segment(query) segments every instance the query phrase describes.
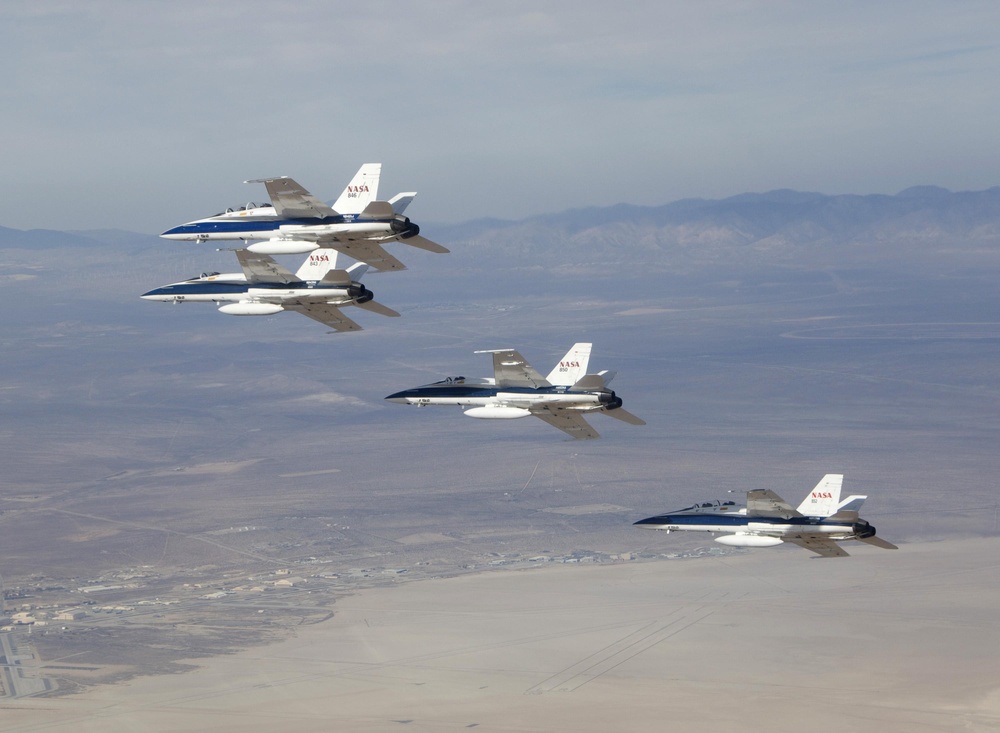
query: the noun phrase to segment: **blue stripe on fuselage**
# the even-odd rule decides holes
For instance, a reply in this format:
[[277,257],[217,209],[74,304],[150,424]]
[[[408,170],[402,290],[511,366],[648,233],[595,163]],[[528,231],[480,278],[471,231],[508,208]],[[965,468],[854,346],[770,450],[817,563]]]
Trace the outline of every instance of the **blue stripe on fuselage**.
[[793,517],[787,518],[752,516],[718,513],[720,514],[668,514],[651,517],[637,521],[634,525],[675,525],[680,527],[723,526],[730,526],[734,528],[746,526],[750,523],[759,524],[794,525],[810,526],[825,525],[835,525],[850,528],[853,523],[840,521],[827,521],[821,518],[811,517]]
[[[488,397],[495,396],[501,392],[508,394],[523,394],[531,396],[550,394],[567,394],[567,388],[558,386],[554,387],[533,388],[525,387],[498,387],[490,385],[456,385],[438,386],[432,385],[410,389],[395,393],[384,399],[415,398],[428,398],[432,399],[443,398]],[[579,394],[587,394],[586,391]]]
[[141,297],[158,295],[181,296],[218,294],[222,296],[247,293],[251,288],[255,290],[309,290],[314,288],[317,282],[269,283],[237,283],[215,282],[183,282],[168,285],[157,288],[146,293]]
[[172,235],[178,235],[235,234],[264,231],[277,231],[282,226],[288,225],[301,226],[314,226],[353,223],[356,219],[356,215],[351,214],[320,218],[290,218],[268,217],[250,217],[237,219],[227,218],[213,218],[187,223],[163,232],[161,236]]

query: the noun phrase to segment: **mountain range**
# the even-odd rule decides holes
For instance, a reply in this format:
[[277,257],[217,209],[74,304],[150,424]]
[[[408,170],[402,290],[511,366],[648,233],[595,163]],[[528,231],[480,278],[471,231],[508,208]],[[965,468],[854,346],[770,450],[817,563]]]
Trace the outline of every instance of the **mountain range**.
[[974,192],[953,192],[930,185],[907,189],[896,195],[828,195],[787,190],[744,194],[720,200],[686,199],[654,208],[626,204],[573,210],[516,221],[480,220],[429,229],[444,242],[460,242],[479,253],[528,258],[546,266],[578,262],[614,263],[626,259],[629,264],[676,270],[715,265],[814,267],[883,262],[892,264],[910,256],[922,261],[944,253],[996,257],[1000,250],[1000,187]]
[[[939,263],[942,257],[957,268],[997,264],[1000,256],[1000,187],[970,192],[954,192],[934,186],[918,186],[893,195],[829,195],[788,190],[743,194],[719,200],[686,199],[659,206],[617,205],[576,209],[518,220],[480,219],[454,224],[421,223],[426,234],[450,247],[461,266],[512,267],[539,266],[566,270],[628,266],[682,273],[709,267],[820,269],[833,267],[882,265],[901,268]],[[0,227],[0,248],[44,248],[104,245],[132,246],[153,241],[153,236],[115,230],[59,232],[43,229],[24,231]]]

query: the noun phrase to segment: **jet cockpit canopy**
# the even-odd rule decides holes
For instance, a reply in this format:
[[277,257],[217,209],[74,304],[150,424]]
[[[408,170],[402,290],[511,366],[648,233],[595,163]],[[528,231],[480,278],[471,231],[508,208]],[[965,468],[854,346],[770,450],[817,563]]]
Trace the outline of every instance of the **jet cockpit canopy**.
[[236,213],[248,211],[261,208],[273,208],[273,203],[264,203],[258,204],[252,201],[241,207],[229,207],[224,211],[213,215],[213,217],[223,216]]
[[729,500],[715,500],[696,504],[677,511],[691,511],[718,510],[736,506],[736,502]]

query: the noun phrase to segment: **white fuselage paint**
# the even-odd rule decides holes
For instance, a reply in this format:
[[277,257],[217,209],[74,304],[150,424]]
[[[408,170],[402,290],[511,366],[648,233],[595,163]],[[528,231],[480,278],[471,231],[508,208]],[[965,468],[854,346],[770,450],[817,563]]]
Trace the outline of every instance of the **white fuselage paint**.
[[[557,393],[537,395],[531,395],[523,393],[511,393],[499,392],[494,395],[472,396],[410,397],[393,400],[408,404],[422,406],[434,405],[503,408],[517,408],[526,410],[541,405],[556,405],[561,409],[588,411],[603,409],[599,395],[595,393]],[[493,417],[487,413],[481,413],[472,417]],[[501,415],[506,418],[512,415]],[[497,417],[502,417],[498,412]]]
[[[300,240],[304,237],[314,239],[336,235],[357,235],[361,238],[375,238],[394,234],[392,226],[389,221],[350,221],[322,224],[285,224],[273,225],[278,221],[272,208],[267,207],[227,213],[190,222],[177,228],[187,227],[196,228],[200,225],[225,224],[237,221],[250,224],[237,231],[213,231],[207,226],[196,231],[166,232],[159,236],[167,239],[187,241],[232,240],[266,240],[271,239]],[[272,253],[293,253],[290,248]],[[309,251],[308,249],[298,249],[294,253]]]
[[796,536],[819,536],[833,540],[851,539],[855,537],[855,532],[852,524],[821,524],[786,524],[770,522],[759,522],[749,521],[744,525],[724,524],[684,524],[672,523],[639,525],[644,528],[671,531],[699,531],[730,535],[744,534],[757,536],[780,537],[789,535]]
[[[212,292],[206,287],[204,292],[176,294],[167,292],[142,295],[143,299],[164,302],[228,302],[280,303],[292,301],[297,302],[307,301],[327,303],[333,305],[344,305],[353,303],[353,299],[344,287],[276,288],[258,288],[250,287],[241,292]],[[164,288],[194,284],[202,285],[211,283],[230,284],[246,284],[246,278],[241,274],[224,274],[210,276],[190,281],[175,283]]]

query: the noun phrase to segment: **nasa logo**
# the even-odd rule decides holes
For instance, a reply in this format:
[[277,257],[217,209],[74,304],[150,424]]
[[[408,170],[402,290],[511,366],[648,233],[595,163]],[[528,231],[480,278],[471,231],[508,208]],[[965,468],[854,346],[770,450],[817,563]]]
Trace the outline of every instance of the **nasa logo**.
[[325,255],[310,255],[310,263],[316,264],[320,262],[329,262],[329,256]]
[[563,361],[565,362],[560,362],[560,366],[566,368],[570,368],[572,367],[579,368],[580,364],[576,361],[571,361],[567,362]]
[[348,192],[353,194],[364,193],[368,193],[369,189],[367,185],[360,185],[356,186],[348,186]]
[[812,497],[815,499],[832,499],[832,493],[828,492],[812,492]]

